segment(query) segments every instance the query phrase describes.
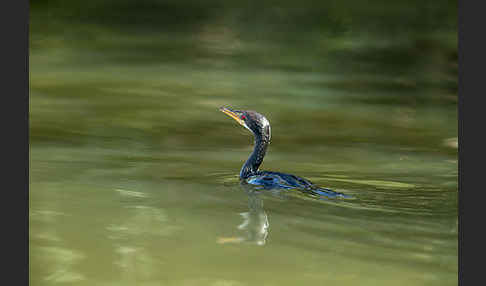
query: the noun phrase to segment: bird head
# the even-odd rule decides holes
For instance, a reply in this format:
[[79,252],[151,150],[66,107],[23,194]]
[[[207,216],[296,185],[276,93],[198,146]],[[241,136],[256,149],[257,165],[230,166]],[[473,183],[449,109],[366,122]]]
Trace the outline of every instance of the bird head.
[[226,107],[220,107],[219,110],[232,118],[236,121],[241,125],[252,132],[255,136],[259,137],[259,136],[266,140],[266,141],[270,141],[271,135],[271,130],[269,122],[264,116],[259,113],[255,111],[247,110],[236,110]]

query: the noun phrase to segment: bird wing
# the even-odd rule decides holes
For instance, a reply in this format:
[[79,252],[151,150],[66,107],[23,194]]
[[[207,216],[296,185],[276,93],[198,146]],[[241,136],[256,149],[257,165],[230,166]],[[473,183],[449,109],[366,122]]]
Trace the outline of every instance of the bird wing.
[[341,197],[348,198],[349,196],[334,191],[330,189],[318,187],[308,180],[291,174],[282,173],[278,172],[264,171],[260,171],[247,179],[247,183],[258,186],[264,189],[297,189],[315,196],[336,197]]

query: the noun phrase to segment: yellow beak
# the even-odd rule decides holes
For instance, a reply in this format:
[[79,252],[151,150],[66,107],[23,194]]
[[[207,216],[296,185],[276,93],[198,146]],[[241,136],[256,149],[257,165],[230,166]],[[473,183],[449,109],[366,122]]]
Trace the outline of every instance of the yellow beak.
[[241,119],[240,118],[236,113],[229,109],[225,107],[220,107],[219,110],[232,118],[237,121],[240,125],[245,126],[245,124],[243,120]]

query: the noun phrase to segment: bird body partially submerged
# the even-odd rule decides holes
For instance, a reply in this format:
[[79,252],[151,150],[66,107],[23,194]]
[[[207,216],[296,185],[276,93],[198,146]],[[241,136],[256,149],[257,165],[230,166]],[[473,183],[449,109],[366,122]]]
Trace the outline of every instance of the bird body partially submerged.
[[247,111],[233,110],[222,106],[219,110],[226,114],[253,133],[254,137],[254,148],[252,153],[242,167],[240,173],[240,179],[249,184],[265,189],[298,189],[302,191],[307,192],[313,195],[329,197],[349,197],[349,196],[327,189],[318,187],[308,180],[294,175],[277,172],[265,171],[260,171],[259,168],[263,161],[269,143],[271,138],[271,128],[268,120],[262,115],[254,111]]

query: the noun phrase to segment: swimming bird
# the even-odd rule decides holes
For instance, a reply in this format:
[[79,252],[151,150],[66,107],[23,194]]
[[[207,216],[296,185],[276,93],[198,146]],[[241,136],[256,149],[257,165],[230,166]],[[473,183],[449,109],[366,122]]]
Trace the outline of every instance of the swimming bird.
[[260,189],[297,189],[309,194],[316,196],[322,196],[334,198],[338,197],[345,198],[349,198],[350,196],[325,188],[318,187],[308,180],[291,174],[269,171],[262,171],[258,169],[262,163],[271,139],[271,127],[269,121],[261,114],[255,111],[247,110],[236,110],[226,107],[220,107],[219,110],[232,118],[244,127],[253,133],[254,139],[254,147],[253,151],[240,170],[240,180],[246,183],[253,185]]

